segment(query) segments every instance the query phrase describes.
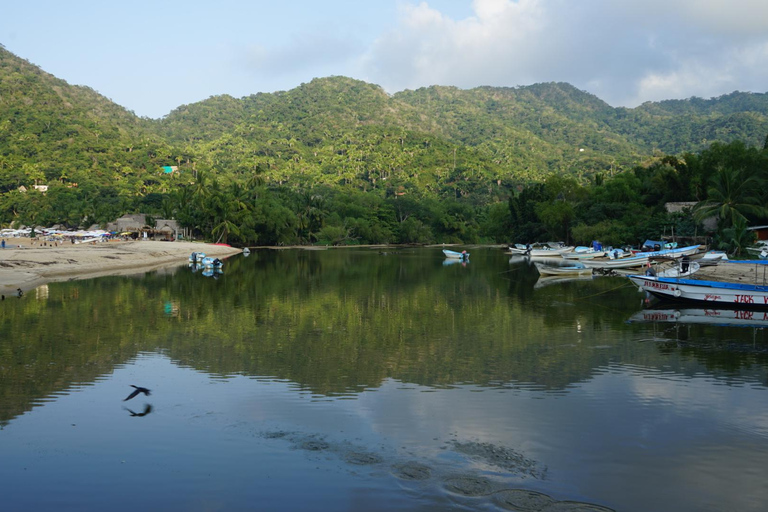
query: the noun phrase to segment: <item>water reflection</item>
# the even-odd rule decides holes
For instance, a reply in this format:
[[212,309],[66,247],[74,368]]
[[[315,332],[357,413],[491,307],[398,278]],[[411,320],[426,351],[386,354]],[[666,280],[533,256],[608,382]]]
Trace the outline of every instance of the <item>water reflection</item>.
[[698,324],[733,327],[746,327],[762,329],[768,326],[768,311],[751,310],[740,308],[723,308],[689,307],[665,304],[660,307],[645,309],[634,314],[630,317],[629,322],[661,322],[685,324]]
[[[50,436],[45,425],[78,424],[78,435],[56,434],[66,456],[77,458],[83,440],[102,432],[105,453],[91,454],[103,470],[126,434],[171,461],[150,474],[182,494],[189,489],[181,481],[206,481],[192,463],[229,468],[214,480],[231,495],[230,508],[241,508],[250,496],[232,474],[256,475],[277,483],[275,490],[255,484],[282,509],[307,507],[298,497],[279,498],[278,491],[295,486],[297,473],[315,482],[315,466],[328,472],[321,483],[305,485],[313,500],[325,498],[323,485],[364,496],[367,508],[383,495],[390,509],[418,509],[400,494],[404,482],[423,482],[409,491],[425,497],[429,508],[483,508],[528,497],[536,502],[588,501],[623,510],[714,510],[709,504],[750,510],[767,499],[765,491],[733,497],[729,494],[752,483],[767,449],[768,416],[761,412],[767,372],[764,330],[684,321],[694,313],[643,310],[643,297],[625,278],[603,277],[537,286],[538,273],[525,262],[513,263],[501,251],[472,248],[472,265],[445,267],[439,249],[287,251],[252,251],[249,257],[227,259],[227,272],[214,281],[185,266],[167,272],[50,284],[45,294],[2,303],[0,321],[6,334],[0,340],[0,434],[21,444],[0,443],[2,460],[30,461],[29,444],[25,431]],[[134,382],[152,390],[152,402],[124,407],[125,390]],[[722,483],[690,498],[690,481],[721,472]],[[361,468],[380,479],[361,482],[347,477]],[[675,321],[629,321],[645,314],[668,315]],[[240,456],[269,461],[271,475]],[[6,469],[2,476],[24,484],[25,479]],[[156,455],[142,454],[142,463],[157,464]],[[350,505],[331,499],[342,511]],[[235,462],[217,465],[218,456]],[[70,477],[73,490],[83,486]],[[114,467],[104,473],[117,478]]]

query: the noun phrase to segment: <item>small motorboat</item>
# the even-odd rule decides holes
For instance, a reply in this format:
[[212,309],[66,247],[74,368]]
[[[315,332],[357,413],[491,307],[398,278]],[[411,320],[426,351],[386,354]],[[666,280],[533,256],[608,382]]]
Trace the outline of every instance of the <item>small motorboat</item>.
[[223,262],[217,258],[205,257],[202,261],[203,267],[208,268],[219,269],[223,268]]
[[539,262],[533,262],[540,275],[545,276],[575,276],[592,275],[592,269],[587,267],[579,262],[575,262],[568,265],[564,265],[560,266],[556,265],[551,265]]
[[446,258],[453,259],[457,259],[465,261],[468,261],[470,254],[466,251],[459,252],[445,249],[442,250],[442,251]]

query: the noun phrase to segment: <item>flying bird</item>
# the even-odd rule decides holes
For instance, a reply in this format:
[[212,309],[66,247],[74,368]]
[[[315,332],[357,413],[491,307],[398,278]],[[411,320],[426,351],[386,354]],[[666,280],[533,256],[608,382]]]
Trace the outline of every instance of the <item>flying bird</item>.
[[130,400],[135,397],[140,393],[142,393],[147,396],[151,394],[149,389],[132,385],[130,386],[136,389],[126,398],[122,401],[126,401]]

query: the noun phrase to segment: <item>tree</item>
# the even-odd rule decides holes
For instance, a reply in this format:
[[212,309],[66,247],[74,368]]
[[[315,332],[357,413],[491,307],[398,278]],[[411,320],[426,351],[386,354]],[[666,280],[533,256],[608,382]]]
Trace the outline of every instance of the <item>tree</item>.
[[747,176],[745,172],[732,168],[722,168],[713,176],[707,191],[708,198],[696,204],[693,210],[695,218],[700,221],[713,216],[718,218],[720,230],[734,227],[738,221],[747,222],[748,217],[764,219],[768,217],[768,209],[760,203],[760,198],[759,194],[764,183],[754,175]]

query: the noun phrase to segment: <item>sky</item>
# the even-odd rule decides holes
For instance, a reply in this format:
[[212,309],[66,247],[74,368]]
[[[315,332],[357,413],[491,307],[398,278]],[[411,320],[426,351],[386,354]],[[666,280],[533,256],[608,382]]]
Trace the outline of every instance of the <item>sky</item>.
[[73,85],[86,85],[140,116],[161,118],[177,107],[226,93],[237,98],[261,92],[287,91],[318,77],[345,76],[380,85],[389,93],[435,85],[454,86],[465,89],[481,86],[517,87],[544,82],[567,82],[615,106],[634,107],[647,101],[696,97],[710,98],[737,91],[768,93],[768,0],[215,0],[135,0],[127,1],[57,0],[5,1],[0,10],[0,42],[6,49]]

